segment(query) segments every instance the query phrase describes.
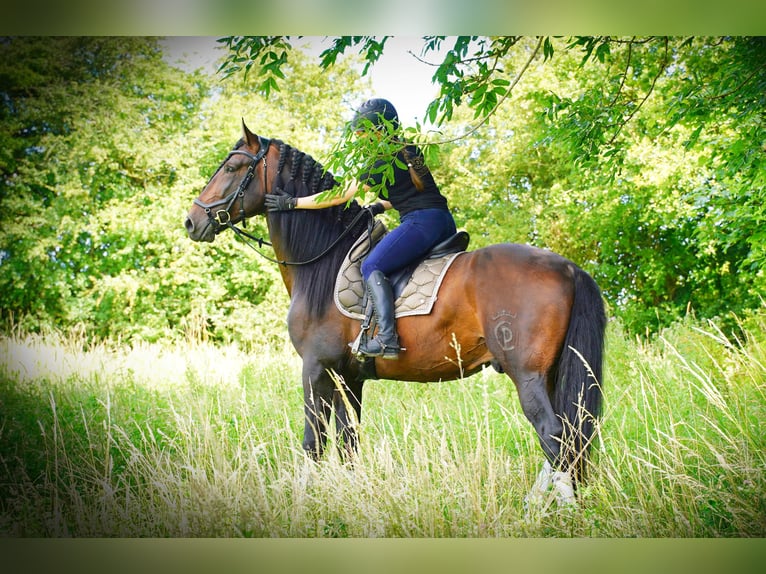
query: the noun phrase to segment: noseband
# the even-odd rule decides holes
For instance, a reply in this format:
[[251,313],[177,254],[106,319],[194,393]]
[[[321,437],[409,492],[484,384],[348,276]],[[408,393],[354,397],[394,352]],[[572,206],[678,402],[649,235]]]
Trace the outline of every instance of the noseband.
[[267,166],[266,155],[271,141],[258,135],[260,148],[257,154],[253,155],[246,151],[237,149],[232,150],[216,172],[217,174],[232,155],[244,155],[251,160],[246,174],[237,189],[222,199],[211,203],[204,203],[198,197],[192,202],[204,210],[216,234],[233,223],[229,211],[236,201],[240,199],[240,208],[238,221],[242,221],[243,226],[246,226],[244,203],[245,191],[252,181],[258,161],[263,160],[264,187],[265,187]]

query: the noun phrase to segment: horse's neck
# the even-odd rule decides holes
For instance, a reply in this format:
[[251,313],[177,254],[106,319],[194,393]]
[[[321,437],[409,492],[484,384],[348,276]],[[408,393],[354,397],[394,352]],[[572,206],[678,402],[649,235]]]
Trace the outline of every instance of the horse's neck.
[[321,212],[330,210],[297,210],[283,214],[279,225],[272,226],[271,236],[277,258],[298,265],[280,265],[280,272],[287,291],[296,308],[306,309],[312,319],[320,319],[332,304],[334,287],[341,264],[349,248],[345,241],[333,247],[332,239],[336,239],[342,231],[339,225],[328,226],[316,225],[314,221],[327,221]]
[[[297,297],[302,298],[312,313],[320,317],[327,305],[332,304],[333,290],[338,271],[348,250],[362,230],[356,228],[343,237],[347,227],[353,223],[353,218],[359,209],[355,201],[350,211],[346,211],[343,205],[319,210],[298,210],[274,214],[268,217],[269,232],[277,259],[300,265],[280,265],[280,271],[287,290],[293,300]],[[318,171],[322,168],[312,159],[286,146],[280,149],[280,158],[272,189],[272,194],[278,188],[299,197],[311,195],[324,190],[331,180]],[[300,264],[319,257],[317,261],[307,265]]]
[[[269,218],[269,231],[276,251],[280,260],[301,261],[308,260],[328,247],[344,231],[342,206],[318,210],[301,210]],[[324,191],[332,187],[334,180],[333,175],[325,173],[321,165],[309,155],[278,140],[279,156],[270,193],[286,193],[295,197],[305,197]]]

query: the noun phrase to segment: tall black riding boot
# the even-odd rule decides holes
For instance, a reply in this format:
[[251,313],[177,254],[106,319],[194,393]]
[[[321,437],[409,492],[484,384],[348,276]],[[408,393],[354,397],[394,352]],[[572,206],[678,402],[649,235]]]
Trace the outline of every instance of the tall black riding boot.
[[374,270],[366,282],[369,295],[372,301],[377,321],[378,330],[376,336],[367,340],[367,342],[360,347],[359,352],[365,355],[375,357],[381,357],[385,359],[392,359],[397,358],[400,348],[395,323],[394,299],[392,288],[388,279],[380,270]]

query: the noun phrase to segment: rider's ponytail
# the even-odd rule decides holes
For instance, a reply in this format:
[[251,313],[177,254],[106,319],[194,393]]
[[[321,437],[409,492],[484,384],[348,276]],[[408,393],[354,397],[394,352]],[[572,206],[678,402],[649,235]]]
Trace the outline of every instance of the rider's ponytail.
[[403,154],[413,183],[415,187],[419,192],[423,191],[425,187],[422,178],[424,176],[429,172],[428,168],[425,164],[422,156],[418,154],[413,156],[405,145],[403,149]]

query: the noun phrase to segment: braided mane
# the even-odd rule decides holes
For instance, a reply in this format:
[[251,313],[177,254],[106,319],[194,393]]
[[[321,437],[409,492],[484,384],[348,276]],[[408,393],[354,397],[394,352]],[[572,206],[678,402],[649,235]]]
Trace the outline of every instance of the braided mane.
[[[354,199],[348,206],[342,205],[319,210],[295,210],[287,212],[269,212],[272,234],[278,235],[290,261],[308,261],[322,253],[344,232],[362,208]],[[311,318],[318,318],[324,315],[328,305],[332,303],[334,286],[338,271],[349,249],[365,229],[365,223],[363,219],[335,248],[314,263],[294,267],[293,296],[305,297]],[[271,141],[279,147],[279,158],[273,192],[281,191],[295,197],[303,197],[329,190],[338,184],[333,175],[311,156],[278,140]]]

